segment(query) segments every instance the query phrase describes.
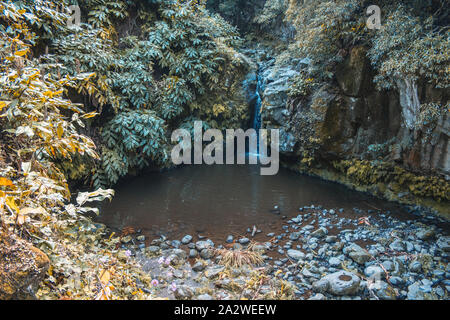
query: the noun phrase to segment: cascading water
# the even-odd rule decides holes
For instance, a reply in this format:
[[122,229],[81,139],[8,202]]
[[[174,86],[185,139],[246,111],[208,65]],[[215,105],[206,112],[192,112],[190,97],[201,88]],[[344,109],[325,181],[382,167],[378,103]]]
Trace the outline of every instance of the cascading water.
[[260,130],[262,125],[261,114],[262,103],[261,92],[262,92],[261,83],[260,67],[258,67],[258,70],[256,74],[256,88],[254,93],[253,114],[253,127],[256,131],[257,139],[257,148],[256,152],[259,157],[260,154],[259,133],[259,128]]
[[253,127],[258,132],[259,129],[261,129],[261,113],[262,101],[260,91],[261,93],[261,78],[260,73],[258,70],[257,77],[257,84],[255,92],[254,112]]

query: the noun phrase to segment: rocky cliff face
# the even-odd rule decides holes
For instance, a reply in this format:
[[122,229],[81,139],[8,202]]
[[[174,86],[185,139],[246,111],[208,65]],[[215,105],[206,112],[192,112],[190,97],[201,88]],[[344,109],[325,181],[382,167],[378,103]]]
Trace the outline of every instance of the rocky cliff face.
[[[280,153],[291,162],[307,164],[311,166],[300,166],[302,171],[316,174],[354,186],[365,185],[364,191],[370,191],[375,194],[409,203],[423,203],[416,198],[424,198],[447,202],[449,198],[448,194],[450,169],[449,129],[450,123],[447,113],[440,117],[435,126],[420,128],[414,128],[411,124],[418,112],[411,107],[416,99],[422,103],[433,101],[440,101],[444,104],[449,100],[449,92],[433,88],[426,84],[418,84],[417,88],[407,88],[407,83],[396,90],[378,92],[373,81],[373,73],[364,47],[354,47],[348,54],[346,58],[337,68],[334,82],[318,88],[308,97],[298,102],[289,98],[290,80],[308,66],[308,59],[292,61],[288,64],[276,64],[275,58],[262,49],[247,52],[257,61],[262,101],[261,117],[265,128],[280,128]],[[377,172],[377,177],[366,178],[360,167],[362,163],[373,167],[373,172]],[[437,186],[432,190],[424,185],[416,186],[421,180]],[[339,163],[343,161],[352,161],[351,165],[347,163],[343,169]],[[350,177],[349,170],[357,172],[354,177]],[[378,174],[378,170],[389,172],[385,174]],[[408,179],[401,178],[402,175],[407,175]]]

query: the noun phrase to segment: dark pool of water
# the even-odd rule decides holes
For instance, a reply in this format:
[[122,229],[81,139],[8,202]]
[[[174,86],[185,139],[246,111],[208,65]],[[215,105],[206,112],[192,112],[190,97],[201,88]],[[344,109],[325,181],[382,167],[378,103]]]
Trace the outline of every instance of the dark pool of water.
[[[141,230],[150,239],[164,235],[170,239],[180,239],[188,233],[196,238],[199,233],[219,243],[224,241],[229,234],[236,236],[249,236],[246,232],[247,228],[255,226],[263,232],[258,236],[263,238],[266,233],[280,231],[283,222],[282,216],[293,217],[299,214],[298,208],[303,206],[320,205],[326,208],[343,208],[347,214],[354,216],[353,208],[390,210],[397,214],[403,214],[398,206],[351,190],[343,186],[282,169],[274,176],[261,176],[259,166],[241,165],[225,165],[205,166],[188,166],[161,173],[149,173],[125,182],[116,187],[116,196],[112,202],[104,205],[99,221],[113,228],[121,229],[132,226],[136,230]],[[280,216],[270,211],[276,204],[281,210]]]

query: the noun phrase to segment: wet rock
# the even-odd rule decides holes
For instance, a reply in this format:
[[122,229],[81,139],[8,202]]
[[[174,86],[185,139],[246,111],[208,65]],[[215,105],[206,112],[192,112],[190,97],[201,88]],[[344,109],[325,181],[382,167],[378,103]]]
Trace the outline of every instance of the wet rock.
[[294,153],[295,149],[295,146],[297,142],[295,136],[291,133],[286,131],[286,129],[282,127],[279,132],[279,142],[280,152],[284,154],[290,154]]
[[195,243],[194,243],[190,242],[192,243],[187,244],[187,247],[190,249],[195,249],[196,247]]
[[181,242],[178,240],[174,240],[171,242],[171,246],[175,248],[179,248],[181,246]]
[[384,277],[385,276],[385,272],[384,271],[381,267],[376,265],[371,265],[373,266],[367,266],[369,267],[365,268],[364,273],[367,277],[378,280]]
[[421,288],[421,284],[418,282],[416,282],[409,286],[408,287],[408,291],[407,296],[408,300],[425,300],[425,293]]
[[144,242],[146,238],[145,237],[144,235],[140,235],[142,236],[138,236],[137,239],[138,241],[143,242]]
[[421,262],[416,260],[417,261],[412,261],[409,266],[409,270],[416,273],[421,272],[422,268],[422,266]]
[[322,278],[318,281],[313,284],[313,290],[322,293],[327,292],[336,295],[355,295],[357,292],[359,287],[360,281],[359,277],[354,274],[350,272],[344,271],[339,271],[332,274],[330,274]]
[[289,238],[294,241],[298,240],[301,236],[301,233],[299,232],[294,232],[290,234]]
[[422,229],[417,232],[416,233],[417,238],[421,240],[429,240],[435,237],[435,231],[432,229]]
[[183,271],[176,269],[173,272],[173,276],[176,278],[180,279],[184,277],[184,275]]
[[312,278],[319,279],[320,277],[320,275],[316,273],[312,272],[313,270],[314,272],[313,268],[304,268],[302,271],[302,275],[307,278]]
[[383,267],[388,271],[392,271],[395,270],[395,266],[393,261],[389,260],[386,260],[382,262]]
[[326,243],[333,243],[337,241],[337,237],[335,236],[327,236],[325,240]]
[[266,245],[255,245],[253,248],[254,251],[259,252],[263,254],[265,253],[267,249]]
[[354,261],[359,264],[364,264],[371,259],[371,257],[369,253],[358,245],[354,243],[351,246],[347,247],[345,251],[348,252],[349,257]]
[[181,300],[188,300],[192,298],[194,294],[193,290],[189,286],[185,285],[182,285],[177,287],[174,293],[176,299]]
[[436,243],[437,247],[446,252],[450,252],[450,236],[443,236],[439,237]]
[[198,255],[198,251],[194,249],[190,249],[189,254],[189,258],[196,258]]
[[210,249],[204,249],[200,252],[200,256],[204,259],[207,260],[212,258],[213,256],[213,251]]
[[229,235],[226,240],[227,243],[232,243],[234,239],[232,235]]
[[242,245],[238,243],[234,243],[233,245],[233,249],[236,250],[240,250],[244,247]]
[[328,235],[328,230],[326,228],[322,227],[318,229],[313,232],[312,232],[310,236],[316,238],[321,238],[325,236],[327,233]]
[[199,261],[197,262],[193,265],[192,270],[196,272],[200,272],[204,270],[206,266],[202,261]]
[[394,251],[402,252],[406,250],[405,243],[402,241],[397,239],[389,245],[389,248]]
[[335,267],[339,267],[341,264],[342,263],[340,259],[335,257],[331,257],[328,262],[329,262],[330,266]]
[[437,278],[444,278],[445,276],[445,272],[442,270],[436,269],[434,270],[433,271],[433,276],[435,276]]
[[297,261],[301,260],[305,258],[305,254],[302,252],[297,250],[291,249],[287,251],[287,255],[291,258]]
[[196,242],[196,249],[201,252],[202,250],[206,249],[211,248],[212,245],[211,244],[209,241],[202,241],[204,240]]
[[372,289],[377,297],[382,300],[396,300],[396,296],[395,292],[386,282],[382,281],[377,281],[369,286],[370,289]]
[[272,123],[283,125],[287,122],[287,116],[285,107],[289,89],[289,79],[299,73],[288,66],[286,67],[270,69],[263,73],[263,82],[268,82],[263,93],[263,104],[267,119]]
[[337,66],[336,78],[340,88],[346,94],[344,95],[355,97],[359,96],[364,87],[365,83],[367,80],[367,70],[369,63],[367,60],[366,53],[365,49],[361,47],[354,47],[350,52],[347,58]]
[[337,251],[341,251],[344,247],[345,246],[344,242],[338,242],[334,244],[332,248],[333,250]]
[[156,255],[160,252],[161,248],[157,246],[150,246],[145,250],[151,255]]
[[121,241],[122,243],[126,244],[131,242],[132,241],[132,237],[130,236],[126,236],[122,238]]
[[316,294],[308,299],[309,300],[327,300],[325,296],[323,294],[319,293]]
[[203,295],[199,295],[197,298],[197,300],[201,300],[205,301],[214,300],[214,298],[208,294],[201,294]]
[[404,264],[401,259],[397,258],[394,258],[393,262],[394,264],[394,268],[391,273],[395,276],[401,276],[403,275],[405,271],[405,267]]
[[212,279],[216,277],[221,272],[226,268],[223,266],[211,266],[213,267],[208,267],[205,272],[205,276],[209,279]]
[[21,299],[35,299],[35,293],[40,283],[45,276],[50,265],[49,257],[40,250],[34,247],[32,244],[13,235],[0,234],[0,300]]
[[404,284],[405,281],[400,277],[396,276],[392,277],[391,276],[389,280],[391,284],[395,286],[399,286],[403,284]]
[[173,256],[175,256],[181,260],[183,260],[187,258],[187,255],[185,251],[180,249],[174,249],[170,251],[170,254]]
[[406,247],[406,251],[409,253],[413,252],[414,250],[414,244],[412,242],[408,241],[405,242]]
[[181,241],[182,243],[186,245],[187,244],[191,242],[193,238],[191,235],[186,235],[186,237],[185,235]]
[[247,238],[241,238],[240,240],[239,238],[239,243],[243,245],[245,245],[249,243],[251,241]]

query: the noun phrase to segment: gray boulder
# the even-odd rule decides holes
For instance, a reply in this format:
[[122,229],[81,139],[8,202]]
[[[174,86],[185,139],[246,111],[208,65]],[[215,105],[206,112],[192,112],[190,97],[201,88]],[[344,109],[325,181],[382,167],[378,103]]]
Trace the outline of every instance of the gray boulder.
[[305,258],[305,254],[302,252],[298,250],[291,249],[287,251],[288,258],[289,257],[297,261],[301,260]]
[[196,249],[201,252],[203,249],[207,249],[211,247],[212,247],[211,242],[207,241],[200,241],[196,242]]
[[404,242],[400,240],[397,239],[389,245],[389,248],[394,251],[402,252],[406,250],[406,247]]
[[346,248],[344,250],[352,260],[359,264],[364,264],[370,260],[371,256],[368,252],[358,245],[354,243],[353,244]]
[[356,294],[359,288],[360,278],[354,274],[350,272],[344,271],[340,271],[330,274],[322,278],[318,281],[313,284],[313,290],[322,293],[327,292],[332,294],[341,296],[346,295],[350,296]]
[[191,242],[192,240],[192,236],[188,235],[186,235],[181,241],[182,243],[186,245],[187,244]]
[[311,237],[317,238],[321,238],[328,234],[328,230],[326,228],[322,227],[318,229],[311,233]]

